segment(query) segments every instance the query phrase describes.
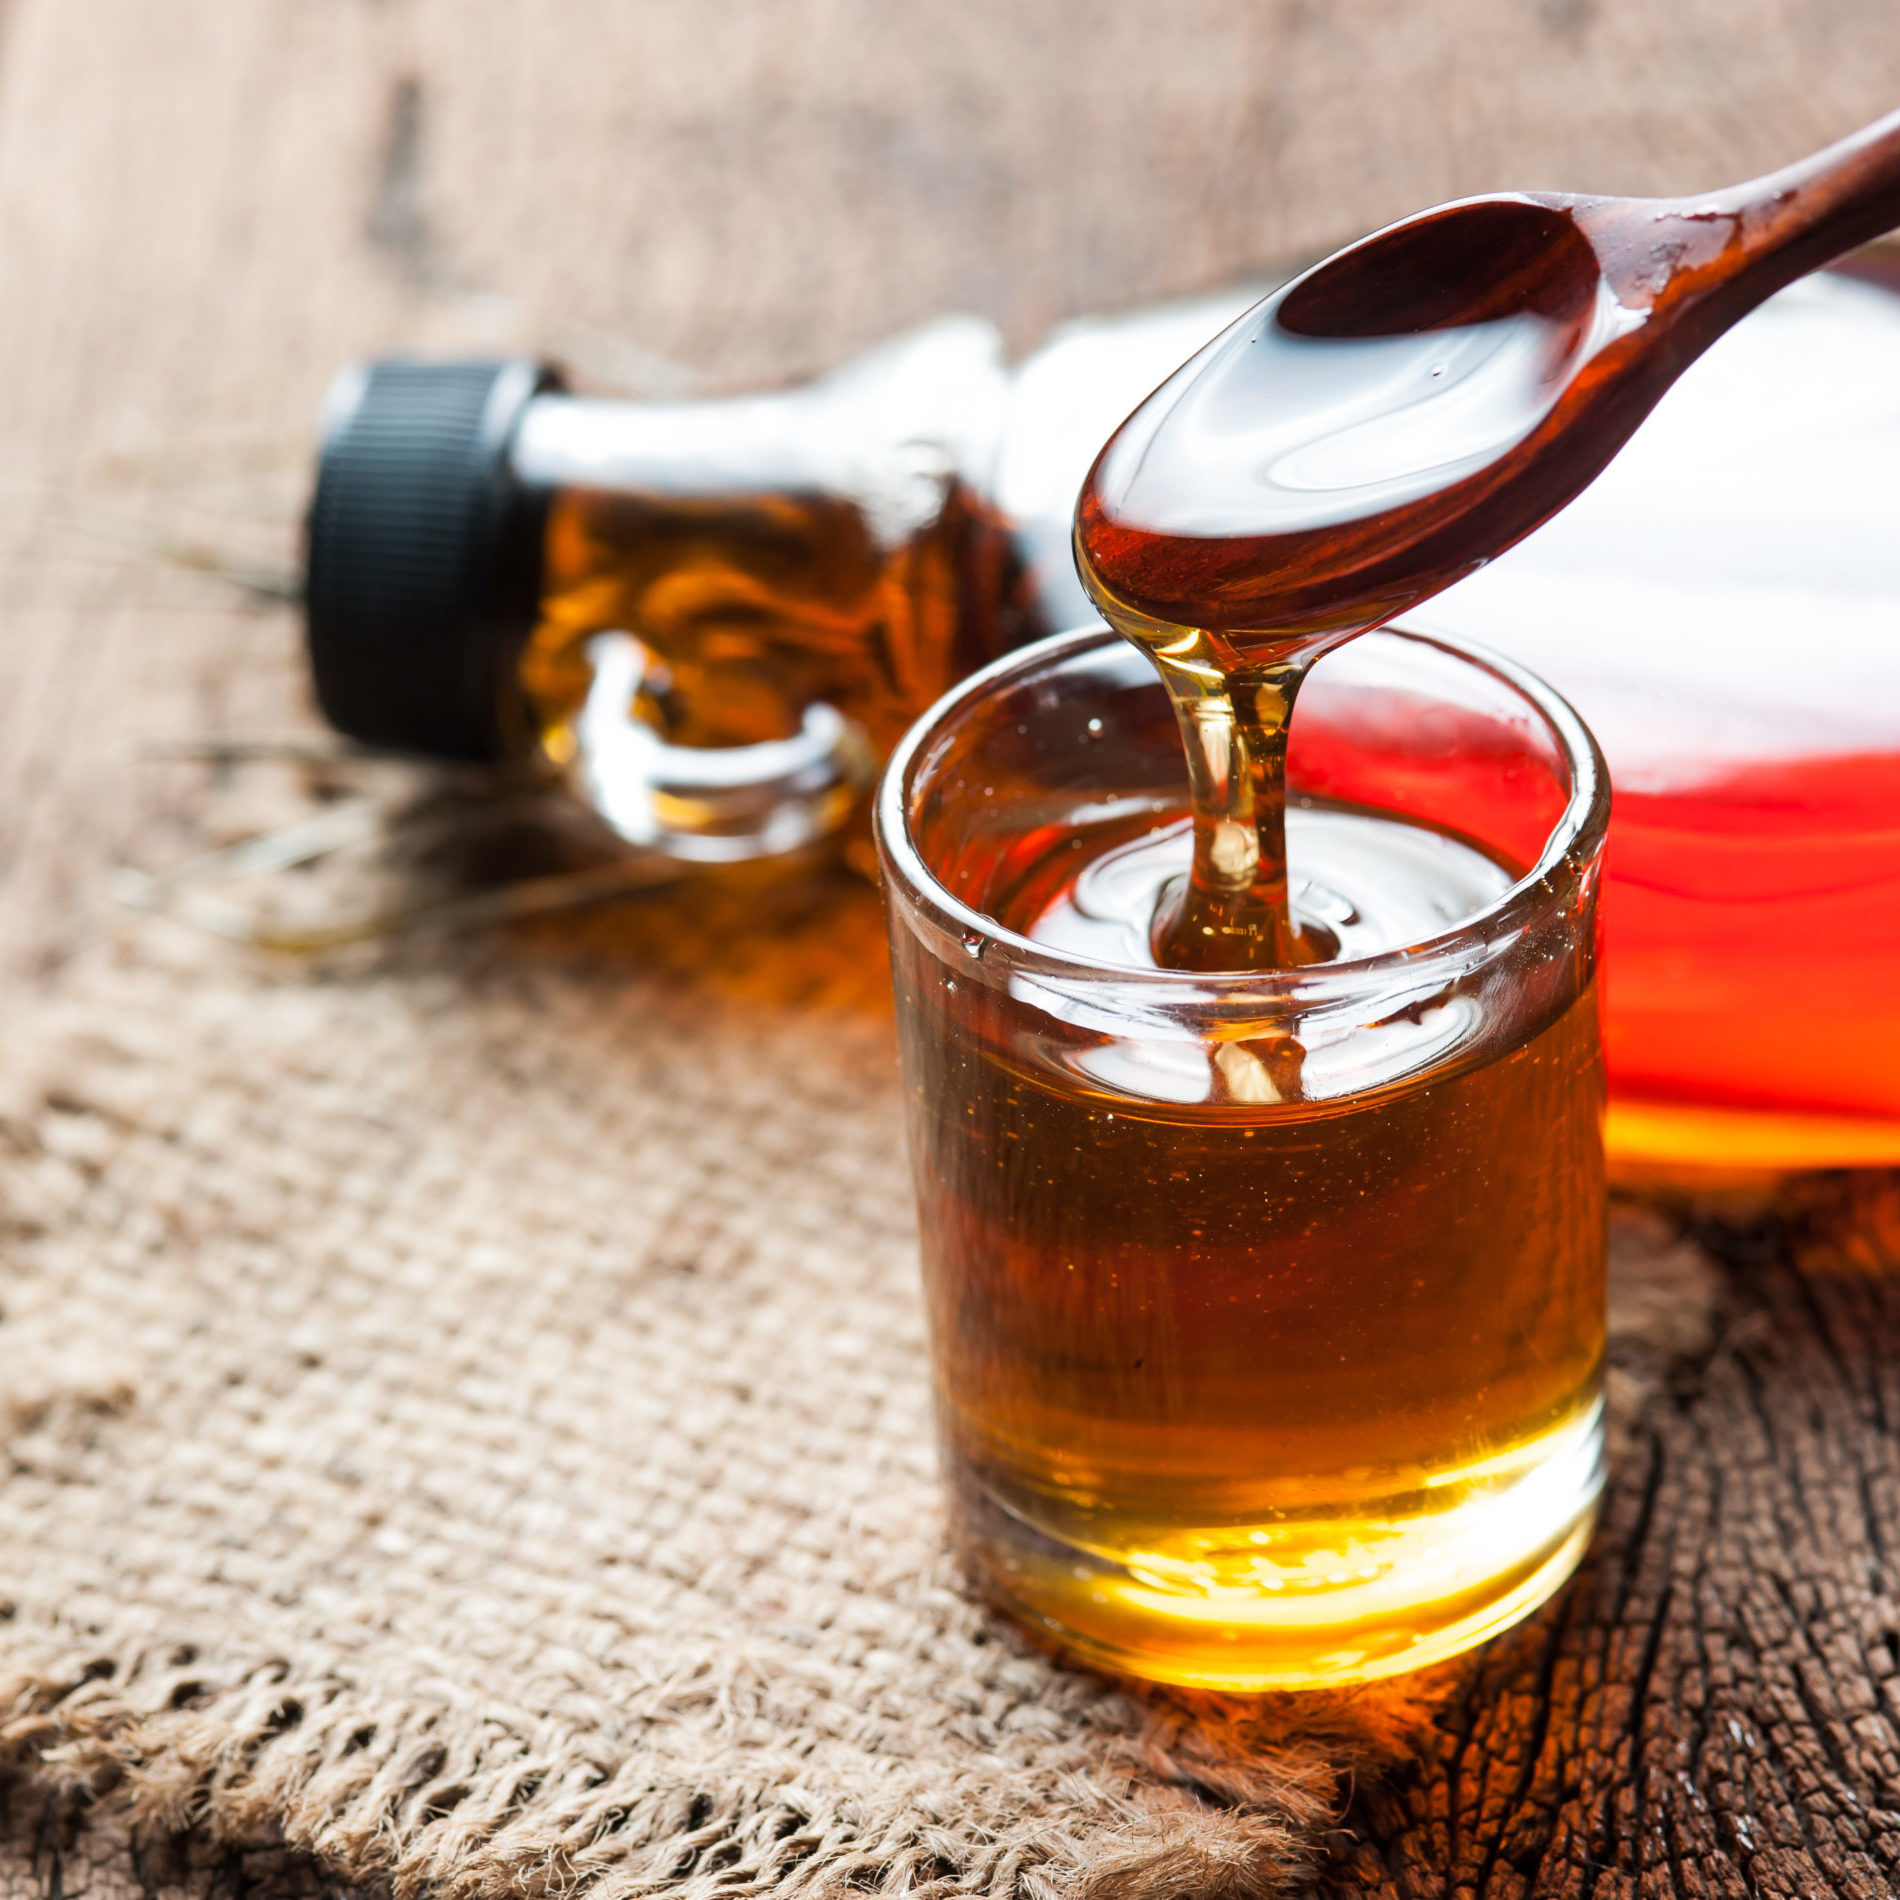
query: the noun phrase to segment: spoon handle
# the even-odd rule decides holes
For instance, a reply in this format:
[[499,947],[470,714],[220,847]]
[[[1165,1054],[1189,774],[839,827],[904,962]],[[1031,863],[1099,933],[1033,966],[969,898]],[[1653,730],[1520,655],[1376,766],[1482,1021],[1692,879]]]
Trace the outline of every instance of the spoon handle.
[[1687,331],[1681,341],[1697,350],[1778,289],[1900,224],[1900,113],[1896,111],[1809,157],[1742,185],[1686,200],[1609,200],[1578,208],[1578,221],[1589,235],[1620,302],[1651,311],[1650,323]]
[[1784,283],[1900,225],[1900,111],[1896,111],[1809,157],[1717,197],[1717,208],[1736,210],[1743,218],[1744,270],[1775,269]]

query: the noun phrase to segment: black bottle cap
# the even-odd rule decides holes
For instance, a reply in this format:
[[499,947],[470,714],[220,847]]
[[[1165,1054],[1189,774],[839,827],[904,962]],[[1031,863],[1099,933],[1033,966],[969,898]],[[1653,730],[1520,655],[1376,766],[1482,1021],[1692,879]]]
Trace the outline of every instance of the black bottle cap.
[[494,761],[525,749],[532,737],[515,670],[538,610],[547,497],[521,483],[510,466],[511,439],[530,399],[562,384],[552,367],[530,361],[437,363],[385,360],[343,372],[327,400],[320,468],[307,523],[306,629],[315,689],[324,714],[340,732],[370,745],[446,758]]

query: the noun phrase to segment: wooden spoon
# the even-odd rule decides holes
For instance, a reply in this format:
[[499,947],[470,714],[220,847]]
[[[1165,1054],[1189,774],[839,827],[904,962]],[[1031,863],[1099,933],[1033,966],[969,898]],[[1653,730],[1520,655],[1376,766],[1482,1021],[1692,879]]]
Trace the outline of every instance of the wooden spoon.
[[1680,201],[1520,193],[1461,201],[1415,215],[1340,252],[1259,304],[1189,361],[1123,424],[1095,462],[1078,503],[1075,546],[1084,583],[1113,623],[1158,650],[1182,627],[1202,630],[1229,665],[1295,664],[1422,601],[1500,553],[1565,505],[1598,474],[1682,371],[1740,317],[1787,283],[1900,223],[1900,112],[1807,159],[1745,185]]

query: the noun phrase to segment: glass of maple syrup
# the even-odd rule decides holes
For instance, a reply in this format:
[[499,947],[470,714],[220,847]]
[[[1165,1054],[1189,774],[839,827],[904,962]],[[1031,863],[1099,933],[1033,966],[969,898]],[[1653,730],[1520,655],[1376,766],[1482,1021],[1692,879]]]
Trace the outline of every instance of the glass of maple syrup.
[[1604,1207],[1595,907],[1609,781],[1593,739],[1561,698],[1507,663],[1452,641],[1386,630],[1339,647],[1312,668],[1290,736],[1286,830],[1291,912],[1326,960],[1239,975],[1158,967],[1153,934],[1190,862],[1192,821],[1179,726],[1148,659],[1110,631],[1083,629],[1009,655],[956,689],[911,730],[886,770],[877,806],[944,1461],[958,1538],[981,1588],[1035,1633],[1099,1667],[1224,1691],[1313,1686],[1383,1676],[1452,1654],[1522,1617],[1569,1576],[1589,1538],[1602,1478]]

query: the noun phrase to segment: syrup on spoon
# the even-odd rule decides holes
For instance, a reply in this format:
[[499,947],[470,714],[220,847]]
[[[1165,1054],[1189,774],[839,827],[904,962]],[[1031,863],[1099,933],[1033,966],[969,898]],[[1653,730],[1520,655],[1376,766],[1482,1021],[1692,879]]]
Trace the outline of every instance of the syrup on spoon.
[[1686,366],[1774,290],[1900,223],[1900,112],[1809,158],[1747,185],[1685,201],[1518,194],[1463,201],[1419,214],[1347,248],[1263,301],[1198,352],[1123,423],[1095,461],[1076,506],[1075,545],[1081,580],[1109,623],[1150,653],[1172,698],[1187,750],[1195,826],[1193,870],[1164,896],[1153,932],[1159,962],[1209,971],[1294,966],[1337,953],[1323,924],[1297,924],[1288,910],[1284,823],[1286,735],[1301,678],[1327,648],[1402,614],[1517,542],[1589,485]]

